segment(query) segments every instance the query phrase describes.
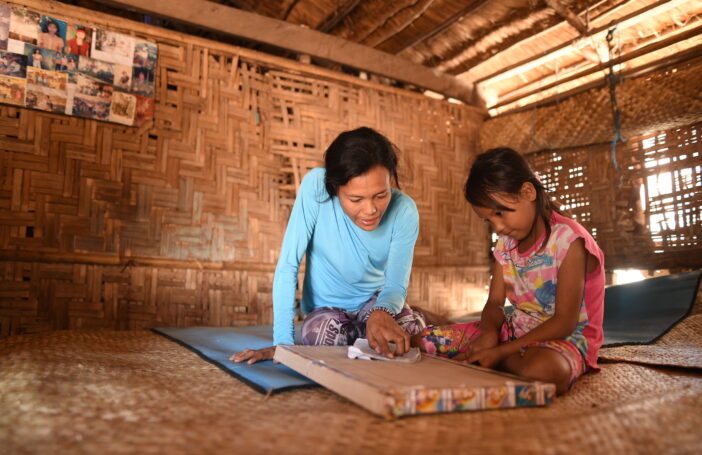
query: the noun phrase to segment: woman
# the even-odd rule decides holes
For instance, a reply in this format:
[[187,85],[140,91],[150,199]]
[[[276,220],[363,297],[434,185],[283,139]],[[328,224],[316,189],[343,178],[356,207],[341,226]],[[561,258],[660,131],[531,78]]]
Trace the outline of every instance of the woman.
[[[365,337],[373,348],[391,357],[390,341],[396,345],[396,354],[403,354],[410,349],[410,336],[419,333],[425,325],[420,315],[412,311],[405,303],[414,247],[418,233],[418,214],[414,200],[391,186],[391,177],[398,186],[396,149],[384,136],[366,127],[341,133],[325,152],[325,168],[312,169],[303,180],[289,220],[275,274],[273,286],[274,344],[294,344],[295,297],[298,273],[302,257],[307,254],[301,309],[306,314],[301,331],[303,344],[320,345],[352,345],[356,338]],[[256,350],[245,350],[230,357],[235,362],[254,362],[273,358],[275,346]]]

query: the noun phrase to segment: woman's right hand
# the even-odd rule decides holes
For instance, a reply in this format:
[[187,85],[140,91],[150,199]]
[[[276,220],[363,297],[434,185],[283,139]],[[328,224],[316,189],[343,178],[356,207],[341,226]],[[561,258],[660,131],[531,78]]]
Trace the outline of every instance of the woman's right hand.
[[252,364],[258,362],[258,361],[271,360],[273,359],[275,352],[275,346],[273,346],[255,350],[249,349],[233,354],[228,360],[238,363],[245,362],[246,360],[248,364]]

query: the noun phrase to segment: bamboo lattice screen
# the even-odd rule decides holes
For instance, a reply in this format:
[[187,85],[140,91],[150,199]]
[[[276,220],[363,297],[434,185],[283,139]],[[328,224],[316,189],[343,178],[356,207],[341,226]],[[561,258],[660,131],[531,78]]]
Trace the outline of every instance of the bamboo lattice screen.
[[638,268],[670,268],[701,267],[702,261],[702,124],[696,124],[632,138],[624,145],[618,147],[617,160],[621,170],[615,171],[608,145],[583,147],[563,150],[534,153],[527,156],[545,184],[574,218],[590,229],[605,253],[607,268],[633,267]]
[[271,322],[271,282],[277,254],[297,185],[308,169],[320,164],[324,149],[339,132],[362,125],[374,127],[392,139],[401,149],[400,184],[418,202],[421,224],[409,294],[409,303],[459,313],[481,308],[487,281],[487,232],[462,200],[461,189],[470,160],[477,149],[481,113],[473,108],[447,103],[293,62],[61,4],[28,0],[23,5],[42,11],[159,43],[155,120],[136,129],[6,106],[0,107],[0,336],[63,328],[140,328],[161,325],[241,325]]

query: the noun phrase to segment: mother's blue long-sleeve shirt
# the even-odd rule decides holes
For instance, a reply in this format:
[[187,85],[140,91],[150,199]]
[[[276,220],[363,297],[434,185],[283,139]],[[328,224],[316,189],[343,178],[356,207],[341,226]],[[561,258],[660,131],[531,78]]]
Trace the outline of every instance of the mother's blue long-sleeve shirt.
[[419,221],[416,205],[410,197],[396,189],[392,189],[391,200],[378,227],[372,231],[366,231],[357,226],[344,212],[337,197],[329,198],[324,185],[325,168],[315,168],[304,177],[289,220],[275,274],[273,286],[274,330],[274,344],[294,344],[295,297],[297,286],[298,272],[303,256],[307,253],[301,308],[305,315],[318,307],[331,306],[350,311],[357,311],[377,290],[381,289],[376,305],[399,314],[405,301],[412,263],[414,246],[418,235]]

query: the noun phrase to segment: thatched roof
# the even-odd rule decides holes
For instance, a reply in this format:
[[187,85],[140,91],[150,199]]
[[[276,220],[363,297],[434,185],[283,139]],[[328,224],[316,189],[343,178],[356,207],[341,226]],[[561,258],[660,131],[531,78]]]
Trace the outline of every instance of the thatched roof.
[[[602,82],[610,59],[615,59],[617,72],[639,72],[657,68],[670,63],[671,59],[686,60],[700,57],[702,0],[473,0],[469,2],[454,0],[219,0],[210,2],[284,21],[351,41],[457,77],[474,86],[492,115],[511,111]],[[262,44],[243,41],[239,44],[293,57],[289,51],[267,48]],[[616,26],[610,50],[606,38],[608,30]],[[88,7],[101,1],[73,1]],[[181,25],[169,23],[175,29]],[[329,66],[329,62],[314,62]]]

